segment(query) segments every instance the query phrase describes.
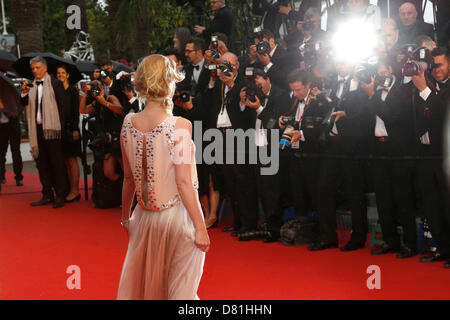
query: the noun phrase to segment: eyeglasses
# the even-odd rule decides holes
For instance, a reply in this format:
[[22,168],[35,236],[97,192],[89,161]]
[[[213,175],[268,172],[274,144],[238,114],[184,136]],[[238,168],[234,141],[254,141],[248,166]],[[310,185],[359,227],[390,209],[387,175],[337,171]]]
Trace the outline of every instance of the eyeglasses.
[[184,49],[186,50],[183,52],[188,53],[195,52],[195,50]]

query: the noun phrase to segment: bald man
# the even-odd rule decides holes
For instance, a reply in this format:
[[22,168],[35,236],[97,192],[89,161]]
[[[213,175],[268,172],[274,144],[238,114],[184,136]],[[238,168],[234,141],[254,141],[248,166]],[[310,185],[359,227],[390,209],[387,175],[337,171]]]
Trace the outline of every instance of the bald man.
[[433,39],[434,39],[434,34],[433,25],[425,23],[419,19],[419,14],[415,6],[412,2],[406,2],[400,6],[399,11],[399,44],[412,44],[415,38],[422,35],[426,35]]

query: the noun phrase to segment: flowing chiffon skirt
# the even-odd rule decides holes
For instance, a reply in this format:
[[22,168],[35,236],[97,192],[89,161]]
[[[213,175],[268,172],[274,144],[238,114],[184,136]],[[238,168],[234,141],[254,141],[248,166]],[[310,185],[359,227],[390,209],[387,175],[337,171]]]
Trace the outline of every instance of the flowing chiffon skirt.
[[198,300],[197,291],[203,271],[205,253],[196,247],[194,243],[195,237],[195,229],[191,219],[181,200],[180,201],[174,207],[160,211],[149,211],[144,209],[138,204],[135,209],[129,224],[129,232],[130,236],[128,248],[123,267],[118,292],[117,299],[122,300],[148,300]]

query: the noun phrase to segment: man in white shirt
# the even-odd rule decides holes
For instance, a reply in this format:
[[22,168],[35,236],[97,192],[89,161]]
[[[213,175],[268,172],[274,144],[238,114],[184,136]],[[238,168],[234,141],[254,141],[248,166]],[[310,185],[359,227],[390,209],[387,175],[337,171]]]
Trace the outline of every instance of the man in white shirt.
[[63,207],[67,190],[66,170],[63,158],[61,138],[65,128],[65,120],[67,113],[69,101],[61,82],[50,77],[47,73],[47,65],[45,60],[41,57],[35,57],[30,60],[31,69],[35,78],[32,88],[28,87],[26,81],[22,87],[22,104],[26,106],[27,110],[28,124],[30,143],[32,154],[36,161],[42,186],[42,199],[36,202],[31,203],[32,206],[40,206],[52,203],[54,208],[58,208]]
[[[234,218],[233,225],[224,229],[224,231],[232,231],[232,236],[245,235],[241,240],[246,240],[255,233],[258,214],[257,196],[254,191],[253,166],[249,165],[248,158],[249,144],[245,143],[245,148],[239,148],[234,136],[235,130],[240,129],[246,130],[253,127],[249,118],[245,116],[245,110],[240,109],[240,92],[244,82],[238,77],[239,61],[235,54],[227,51],[220,59],[221,68],[217,72],[217,77],[211,76],[208,87],[204,95],[204,100],[208,108],[206,125],[210,128],[214,128],[221,132],[223,144],[222,150],[215,150],[223,156],[221,157],[216,153],[216,158],[222,158],[224,163],[215,164],[223,182],[222,191],[229,196]],[[237,164],[237,157],[245,155],[245,164]],[[227,154],[233,152],[233,163],[226,162]],[[233,149],[227,149],[231,142],[228,136],[234,140]],[[223,67],[231,70],[224,71]]]
[[[370,125],[369,142],[372,154],[376,157],[370,163],[373,184],[376,197],[378,215],[382,230],[384,243],[381,247],[372,250],[371,253],[375,255],[397,252],[397,258],[408,258],[417,254],[417,235],[415,219],[414,177],[415,161],[402,158],[415,155],[415,132],[413,122],[413,108],[409,94],[410,93],[393,74],[392,62],[387,60],[381,62],[378,67],[378,78],[376,86],[374,79],[370,84],[360,83],[369,98]],[[397,231],[398,222],[403,228],[403,237],[404,247],[400,247],[400,236]]]
[[[419,161],[418,176],[423,200],[425,216],[429,219],[433,238],[440,248],[430,256],[421,257],[421,262],[429,262],[442,261],[450,258],[450,196],[449,187],[446,182],[443,166],[444,122],[448,109],[448,104],[450,97],[450,54],[447,48],[436,48],[431,53],[436,66],[431,73],[436,84],[434,88],[427,80],[423,71],[419,72],[416,76],[412,76],[412,80],[419,93],[416,97],[418,102],[417,107],[418,120],[422,129],[421,136],[421,154],[424,158]],[[443,265],[450,269],[450,260]]]
[[353,76],[352,67],[343,60],[336,60],[335,63],[337,75],[331,84],[332,92],[330,96],[334,101],[337,111],[332,113],[334,120],[333,126],[327,137],[327,142],[323,149],[324,156],[320,161],[320,171],[318,181],[318,209],[320,232],[320,236],[317,242],[312,244],[308,249],[314,251],[338,247],[338,241],[336,230],[336,199],[338,187],[342,178],[345,188],[345,197],[348,202],[348,207],[352,213],[352,233],[350,241],[340,249],[344,251],[350,251],[359,249],[365,246],[367,235],[367,209],[365,201],[365,185],[362,161],[355,157],[363,152],[365,146],[364,142],[365,120],[368,96],[360,88],[358,79]]
[[288,163],[281,166],[280,170],[288,170],[289,181],[283,182],[283,185],[289,185],[291,189],[293,203],[296,217],[306,218],[311,211],[317,212],[317,203],[318,199],[317,184],[320,160],[316,157],[320,151],[319,138],[324,129],[321,124],[326,114],[330,111],[331,107],[328,101],[320,98],[320,91],[322,88],[312,87],[312,75],[304,70],[296,69],[288,74],[288,80],[292,93],[289,111],[279,118],[279,126],[282,133],[286,127],[283,121],[284,116],[289,116],[293,117],[294,125],[294,130],[288,134],[292,136],[291,147],[282,151],[282,158],[287,158]]
[[[280,197],[280,190],[279,171],[271,175],[262,174],[262,168],[272,165],[271,163],[261,163],[260,153],[271,157],[272,161],[279,161],[279,159],[273,159],[273,154],[268,154],[268,151],[278,150],[278,145],[271,145],[273,131],[279,131],[274,127],[279,116],[287,111],[290,105],[290,101],[289,96],[286,92],[271,84],[271,80],[263,70],[259,69],[255,69],[253,75],[255,84],[260,90],[254,98],[248,95],[247,87],[242,88],[240,94],[240,105],[242,110],[246,110],[251,119],[254,131],[254,143],[257,147],[258,162],[254,167],[254,178],[255,182],[254,186],[257,190],[258,197],[261,202],[267,225],[267,233],[263,239],[266,243],[278,241],[280,234],[280,229],[283,221],[282,212],[279,201]],[[256,239],[261,235],[253,234],[245,240]]]
[[[260,64],[255,67],[261,68],[271,79],[272,83],[283,89],[287,89],[288,87],[286,81],[286,74],[288,71],[288,61],[286,61],[286,51],[276,43],[273,33],[270,30],[264,29],[261,32],[262,37],[261,41],[258,37],[254,38],[257,55]],[[255,47],[251,46],[251,50]]]

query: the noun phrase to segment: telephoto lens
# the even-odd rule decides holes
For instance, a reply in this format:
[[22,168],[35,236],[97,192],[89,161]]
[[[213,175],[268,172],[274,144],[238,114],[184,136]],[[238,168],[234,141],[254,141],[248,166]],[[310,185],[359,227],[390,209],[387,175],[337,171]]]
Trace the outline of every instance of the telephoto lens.
[[231,74],[233,69],[230,63],[226,61],[223,62],[223,63],[219,65],[219,69],[227,76],[231,76],[229,75]]
[[294,129],[294,126],[295,120],[292,116],[290,117],[284,117],[282,118],[282,122],[286,127],[282,134],[279,144],[280,149],[283,150],[287,148],[290,148],[291,144],[292,136],[288,134],[296,129]]
[[402,72],[403,76],[404,76],[410,77],[418,75],[418,73],[422,71],[427,70],[428,66],[427,62],[423,61],[408,61],[403,65]]

